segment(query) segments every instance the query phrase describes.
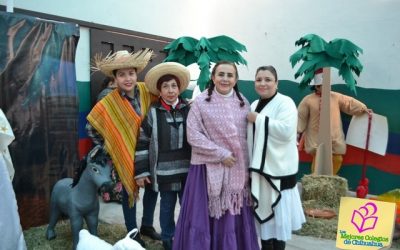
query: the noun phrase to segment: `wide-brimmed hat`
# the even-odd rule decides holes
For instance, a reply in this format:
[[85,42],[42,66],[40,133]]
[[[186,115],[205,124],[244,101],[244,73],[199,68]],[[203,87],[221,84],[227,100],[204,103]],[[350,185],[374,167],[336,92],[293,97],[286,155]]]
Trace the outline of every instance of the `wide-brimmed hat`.
[[158,96],[160,92],[157,88],[157,83],[160,78],[165,75],[172,75],[176,76],[179,80],[180,84],[180,94],[188,87],[190,79],[190,73],[188,69],[183,65],[179,63],[173,62],[165,62],[157,65],[150,69],[147,73],[145,77],[145,82],[147,87],[151,93]]
[[129,68],[135,68],[137,73],[140,73],[147,65],[150,60],[153,56],[153,51],[147,48],[138,51],[130,53],[126,50],[121,50],[111,54],[111,53],[104,57],[103,59],[101,55],[96,55],[93,60],[93,64],[92,69],[94,71],[101,71],[107,76],[113,77],[113,71],[118,69]]

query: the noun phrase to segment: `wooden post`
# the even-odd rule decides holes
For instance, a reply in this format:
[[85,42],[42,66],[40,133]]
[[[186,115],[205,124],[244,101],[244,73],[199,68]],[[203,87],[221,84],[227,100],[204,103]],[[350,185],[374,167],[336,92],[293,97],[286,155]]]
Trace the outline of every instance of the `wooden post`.
[[331,127],[330,102],[330,93],[331,89],[330,78],[330,68],[323,68],[323,78],[321,99],[321,105],[319,126],[319,130],[318,139],[319,145],[317,149],[315,163],[315,174],[320,175],[333,175],[332,156],[332,150]]

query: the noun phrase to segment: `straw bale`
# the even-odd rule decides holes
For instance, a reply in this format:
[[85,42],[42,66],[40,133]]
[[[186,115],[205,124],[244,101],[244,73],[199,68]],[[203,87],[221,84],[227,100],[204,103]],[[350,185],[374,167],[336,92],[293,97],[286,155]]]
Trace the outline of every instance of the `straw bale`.
[[346,196],[348,189],[348,183],[346,179],[339,176],[315,175],[304,175],[301,180],[302,186],[302,201],[314,200],[323,207],[335,208],[339,207],[340,203],[340,198]]

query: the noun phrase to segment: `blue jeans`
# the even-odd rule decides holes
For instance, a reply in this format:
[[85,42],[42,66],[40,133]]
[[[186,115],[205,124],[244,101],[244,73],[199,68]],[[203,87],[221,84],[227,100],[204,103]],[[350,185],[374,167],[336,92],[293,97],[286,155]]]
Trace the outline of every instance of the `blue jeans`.
[[165,241],[170,240],[173,238],[175,231],[175,224],[174,215],[176,202],[178,196],[180,203],[183,194],[183,190],[179,191],[160,191],[160,198],[161,196],[160,205],[160,217],[161,237],[162,241]]
[[[158,192],[151,190],[151,188],[145,188],[145,189],[142,201],[143,203],[143,214],[141,226],[153,226],[153,219],[156,205],[158,196]],[[129,208],[129,197],[124,187],[123,192],[122,205],[124,218],[126,227],[128,232],[137,227],[136,214],[136,201],[133,207]]]

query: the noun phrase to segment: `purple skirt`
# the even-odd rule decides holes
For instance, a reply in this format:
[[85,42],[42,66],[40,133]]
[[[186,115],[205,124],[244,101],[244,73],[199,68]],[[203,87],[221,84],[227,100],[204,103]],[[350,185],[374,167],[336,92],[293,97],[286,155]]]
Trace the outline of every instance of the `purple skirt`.
[[232,215],[227,211],[221,218],[217,219],[209,217],[206,177],[206,169],[205,165],[191,165],[189,171],[182,201],[181,208],[175,231],[173,246],[173,250],[222,250],[226,249],[233,250],[259,250],[258,240],[255,227],[255,223],[251,207],[244,205],[241,210],[241,214],[237,215]]

